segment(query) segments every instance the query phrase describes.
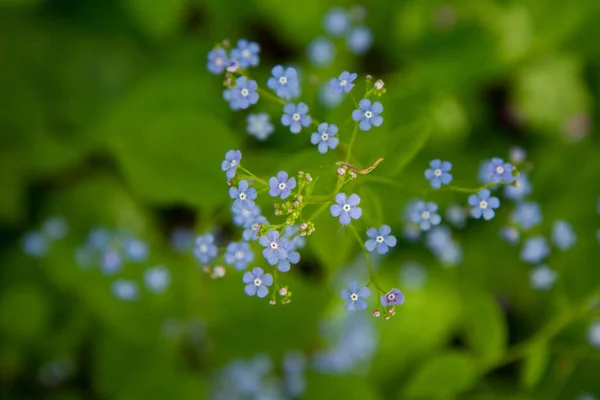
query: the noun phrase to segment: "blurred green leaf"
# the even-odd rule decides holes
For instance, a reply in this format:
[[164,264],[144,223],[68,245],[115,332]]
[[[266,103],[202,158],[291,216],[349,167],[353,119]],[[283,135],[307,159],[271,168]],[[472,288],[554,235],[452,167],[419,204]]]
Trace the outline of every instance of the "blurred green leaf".
[[171,34],[183,21],[183,11],[188,0],[172,0],[148,2],[143,0],[124,0],[124,7],[129,11],[133,18],[148,35],[160,38]]
[[425,145],[431,134],[432,130],[431,123],[424,119],[418,119],[409,125],[400,127],[391,134],[392,138],[388,146],[386,154],[389,161],[386,165],[385,171],[388,176],[396,176],[401,173],[404,168],[416,157],[419,152]]
[[49,306],[45,297],[39,287],[33,284],[21,284],[10,287],[4,292],[0,298],[0,329],[5,335],[22,340],[35,340],[44,330],[48,321],[49,315]]
[[548,350],[547,343],[543,342],[536,345],[528,354],[524,359],[522,365],[521,376],[520,376],[522,385],[527,389],[532,389],[539,383],[548,367],[550,359],[550,355]]

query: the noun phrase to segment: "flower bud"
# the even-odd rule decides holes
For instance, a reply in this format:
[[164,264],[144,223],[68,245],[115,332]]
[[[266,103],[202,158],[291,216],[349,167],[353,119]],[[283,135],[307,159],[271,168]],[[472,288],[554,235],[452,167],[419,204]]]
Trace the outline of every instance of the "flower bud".
[[386,314],[385,317],[386,320],[388,320],[392,317],[391,316],[390,314]]
[[282,287],[279,289],[279,293],[281,296],[285,296],[288,292],[288,291],[287,287]]
[[351,179],[355,179],[357,176],[355,172],[351,171],[349,174],[349,175]]
[[224,267],[222,266],[215,266],[213,269],[213,277],[216,278],[221,278],[225,275],[226,271]]
[[375,82],[374,87],[377,90],[382,90],[384,86],[384,84],[383,80],[380,79]]
[[297,201],[296,200],[293,204],[294,207],[298,207],[299,206],[299,202]]
[[373,316],[376,317],[380,317],[381,314],[379,310],[377,309],[376,308],[373,312]]
[[337,169],[337,173],[340,177],[341,176],[345,175],[346,171],[346,169],[341,167]]
[[373,78],[373,76],[369,74],[367,76],[366,74],[366,79],[367,81],[371,81]]
[[276,300],[272,299],[269,301],[269,304],[273,306],[276,305]]
[[300,225],[300,229],[302,230],[306,230],[308,226],[309,225],[305,222],[302,222]]
[[306,180],[307,182],[311,182],[312,180],[312,178],[310,174],[306,174]]
[[230,46],[230,40],[228,39],[224,39],[222,42],[223,46],[228,47]]
[[233,73],[237,72],[240,68],[240,66],[236,59],[232,59],[228,61],[228,63],[226,69],[228,72]]

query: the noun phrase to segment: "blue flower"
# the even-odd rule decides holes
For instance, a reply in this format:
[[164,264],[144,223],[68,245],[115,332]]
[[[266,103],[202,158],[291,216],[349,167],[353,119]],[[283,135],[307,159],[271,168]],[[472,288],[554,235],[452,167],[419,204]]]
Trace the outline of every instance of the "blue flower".
[[288,178],[287,172],[283,171],[279,171],[276,177],[271,177],[269,180],[269,195],[273,197],[279,196],[282,200],[286,198],[291,194],[291,190],[296,187],[296,182],[294,177]]
[[224,94],[225,98],[229,103],[232,110],[244,109],[248,108],[251,104],[255,104],[258,100],[260,96],[256,93],[257,87],[257,83],[253,80],[249,80],[244,76],[236,78],[236,86],[226,90],[228,95]]
[[236,60],[239,64],[241,68],[247,68],[251,66],[257,66],[259,62],[259,57],[260,47],[257,43],[253,42],[249,42],[244,39],[240,39],[237,43],[237,47],[231,50],[231,58]]
[[452,244],[452,237],[451,232],[449,228],[445,226],[437,226],[430,230],[427,234],[425,240],[426,245],[434,254],[438,255],[444,252],[445,249]]
[[318,37],[312,41],[309,45],[307,49],[307,55],[309,60],[314,64],[321,67],[329,65],[333,59],[335,54],[335,47],[333,43],[328,39],[323,37]]
[[366,287],[359,287],[359,285],[356,281],[352,281],[349,286],[349,290],[342,290],[340,295],[342,299],[346,301],[345,304],[345,308],[349,311],[355,311],[357,310],[362,311],[366,309],[368,305],[365,299],[370,296],[370,290]]
[[352,82],[356,79],[357,75],[356,73],[350,73],[347,71],[343,71],[338,78],[332,78],[329,82],[329,88],[333,94],[337,95],[343,92],[347,93],[351,91],[351,89],[356,85]]
[[61,217],[53,217],[48,219],[43,223],[42,230],[46,237],[51,240],[56,240],[61,239],[65,237],[68,231],[68,225],[65,219]]
[[260,207],[254,203],[249,203],[243,204],[234,202],[231,208],[233,215],[233,221],[235,225],[246,228],[251,226],[256,220],[260,216],[261,212]]
[[511,162],[517,164],[521,163],[525,160],[527,155],[526,150],[521,147],[517,146],[514,146],[510,148],[509,153],[509,158]]
[[516,222],[519,227],[526,230],[540,224],[542,220],[541,210],[539,204],[534,202],[524,202],[518,204],[511,216],[512,220]]
[[456,228],[464,228],[466,224],[466,212],[462,206],[456,204],[452,204],[446,208],[445,219],[450,223]]
[[541,236],[535,236],[526,240],[521,251],[520,258],[524,261],[532,264],[536,264],[540,262],[548,256],[550,252],[548,245],[545,238]]
[[25,253],[30,256],[36,258],[40,258],[47,254],[49,247],[48,241],[45,236],[39,233],[35,232],[31,232],[24,235],[22,239],[22,248]]
[[265,113],[259,113],[257,114],[249,114],[247,117],[247,126],[246,131],[251,135],[262,141],[272,134],[274,130],[274,126],[269,119],[269,115]]
[[329,149],[336,149],[339,143],[339,139],[335,135],[337,134],[338,130],[337,126],[334,124],[321,123],[318,127],[317,132],[312,133],[311,138],[311,143],[318,146],[318,151],[324,155]]
[[383,107],[380,102],[374,102],[371,106],[371,101],[368,99],[362,99],[359,103],[360,108],[353,111],[352,115],[352,119],[357,122],[361,121],[360,122],[359,126],[361,130],[366,131],[370,130],[372,125],[378,128],[383,122],[383,118],[379,114],[383,112]]
[[351,219],[359,219],[362,214],[362,208],[357,207],[360,202],[360,197],[356,194],[351,194],[348,198],[345,193],[338,193],[335,198],[336,204],[331,205],[330,212],[333,217],[339,217],[339,220],[342,225],[348,225],[351,221]]
[[146,270],[144,274],[144,279],[145,283],[149,290],[155,293],[161,293],[166,290],[170,283],[170,274],[168,269],[163,266],[156,266]]
[[287,272],[290,270],[291,264],[296,264],[300,261],[300,256],[298,252],[296,252],[291,242],[286,239],[282,239],[280,242],[280,246],[282,250],[283,250],[285,254],[283,258],[278,261],[278,270],[281,272]]
[[296,134],[301,131],[302,126],[307,127],[311,124],[312,120],[308,114],[309,110],[308,106],[305,103],[301,102],[297,104],[292,103],[288,103],[284,106],[283,111],[284,113],[281,118],[281,123],[285,126],[289,126],[292,133]]
[[194,250],[194,255],[200,262],[204,264],[208,264],[211,260],[215,258],[217,254],[217,247],[214,243],[214,236],[211,234],[207,234],[197,237]]
[[459,243],[451,241],[436,255],[438,259],[443,265],[450,266],[454,266],[459,265],[462,261],[462,249]]
[[559,249],[563,250],[567,250],[571,248],[577,241],[577,237],[573,230],[571,224],[566,221],[562,220],[558,220],[554,222],[552,230],[552,241]]
[[248,181],[242,179],[239,183],[238,188],[232,186],[229,190],[229,194],[230,198],[235,199],[234,203],[241,207],[251,208],[251,205],[257,197],[257,191],[253,188],[249,188]]
[[176,252],[181,253],[185,253],[191,250],[193,246],[194,238],[193,230],[186,228],[182,227],[178,227],[173,230],[170,236],[170,242],[171,246]]
[[331,109],[337,107],[343,101],[343,96],[339,95],[332,94],[330,87],[329,89],[329,84],[324,84],[319,88],[318,95],[319,103],[326,108]]
[[498,208],[500,204],[499,199],[495,197],[490,197],[491,193],[488,189],[480,190],[478,194],[473,194],[468,197],[468,203],[473,207],[471,210],[471,214],[473,217],[478,219],[482,217],[486,220],[492,219],[495,215],[494,209]]
[[387,225],[382,225],[379,230],[373,227],[368,229],[366,233],[369,238],[365,243],[366,249],[371,252],[377,249],[378,254],[384,254],[388,252],[390,247],[394,247],[397,243],[397,240],[395,236],[391,234],[391,228]]
[[503,159],[499,158],[492,158],[487,164],[487,178],[488,182],[492,182],[499,183],[499,182],[512,183],[514,179],[513,174],[513,166],[509,163],[505,163]]
[[294,97],[299,96],[300,92],[296,69],[289,67],[284,70],[281,65],[277,65],[272,70],[272,77],[267,80],[267,85],[270,89],[275,90],[278,97],[288,100]]
[[230,179],[234,178],[238,167],[241,161],[242,155],[239,150],[229,150],[225,155],[225,159],[222,163],[221,167],[222,171],[226,171],[226,178]]
[[351,29],[346,39],[347,45],[349,50],[353,53],[360,55],[364,54],[369,51],[372,45],[373,41],[373,36],[369,28],[362,26]]
[[532,288],[536,290],[546,290],[550,289],[553,285],[557,277],[557,273],[545,265],[540,265],[530,271],[530,283]]
[[532,190],[531,184],[526,173],[521,173],[515,180],[514,184],[510,185],[506,185],[504,188],[504,196],[508,199],[515,201],[519,201],[522,200],[530,194]]
[[391,306],[400,305],[404,303],[405,297],[399,289],[394,288],[384,295],[380,296],[380,301],[383,307]]
[[452,168],[452,164],[447,161],[442,162],[441,160],[437,159],[430,162],[430,168],[426,170],[424,174],[426,179],[430,181],[431,188],[439,189],[442,185],[446,185],[451,182],[453,178],[450,172]]
[[348,13],[344,10],[338,7],[334,7],[327,12],[324,17],[323,21],[323,25],[327,33],[333,36],[341,36],[345,34],[348,29],[350,25],[350,19]]
[[595,320],[590,326],[588,332],[588,339],[591,346],[595,348],[600,349],[600,320]]
[[437,225],[441,222],[441,218],[437,212],[438,208],[437,204],[430,202],[418,201],[414,206],[411,216],[411,222],[415,224],[419,224],[420,228],[425,231],[429,230],[432,225]]
[[114,281],[112,285],[112,290],[113,294],[117,299],[127,301],[133,301],[137,299],[139,294],[139,288],[137,283],[133,281],[123,279],[119,279]]
[[123,262],[120,253],[113,249],[109,249],[102,253],[100,257],[100,262],[99,266],[102,272],[106,275],[111,275],[117,272],[121,269]]
[[251,263],[254,259],[254,253],[251,251],[249,243],[245,242],[233,242],[228,244],[224,258],[225,263],[229,265],[234,265],[236,269],[240,271],[246,269],[249,263]]
[[509,243],[514,244],[518,242],[520,238],[520,231],[513,227],[503,227],[500,231],[500,237],[507,241]]
[[281,244],[288,242],[287,239],[280,238],[279,232],[274,230],[270,230],[265,237],[264,235],[259,238],[259,244],[265,248],[262,253],[265,258],[270,265],[274,265],[278,263],[282,260],[286,259],[287,253],[285,249],[289,247]]
[[224,48],[219,47],[212,50],[208,53],[208,57],[207,68],[211,73],[216,74],[221,74],[227,66],[228,58],[227,53]]
[[268,220],[263,216],[258,215],[250,226],[246,227],[242,234],[243,240],[248,241],[253,240],[257,240],[259,237],[259,225],[269,225]]
[[137,262],[142,262],[146,260],[148,256],[148,248],[147,244],[143,241],[136,238],[130,237],[125,237],[123,240],[123,248],[125,257],[130,261]]
[[256,267],[249,271],[245,272],[243,276],[243,281],[246,285],[244,289],[245,293],[249,296],[257,295],[257,297],[262,298],[266,297],[268,293],[268,287],[273,284],[273,277],[269,274],[264,274],[263,269]]

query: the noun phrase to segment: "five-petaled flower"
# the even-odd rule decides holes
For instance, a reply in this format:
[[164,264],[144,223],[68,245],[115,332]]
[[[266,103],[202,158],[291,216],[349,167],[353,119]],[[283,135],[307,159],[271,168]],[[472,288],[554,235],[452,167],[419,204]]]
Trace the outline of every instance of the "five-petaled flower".
[[260,216],[261,212],[260,207],[253,202],[239,203],[233,202],[231,209],[233,216],[233,221],[235,225],[242,227],[248,227],[255,222],[256,218]]
[[367,230],[367,235],[369,238],[365,243],[366,249],[371,252],[376,249],[379,254],[384,254],[388,252],[390,247],[394,247],[397,243],[397,240],[395,236],[391,234],[391,228],[387,225],[382,225],[379,230],[373,227]]
[[300,132],[302,127],[307,127],[311,124],[312,120],[308,114],[309,110],[308,106],[305,103],[301,102],[297,104],[292,103],[288,103],[284,106],[283,111],[284,113],[281,118],[281,123],[285,126],[289,126],[292,133],[296,134]]
[[266,297],[268,293],[268,287],[273,284],[273,277],[269,274],[265,274],[262,268],[255,267],[250,271],[245,272],[242,278],[243,281],[246,285],[244,289],[245,293],[249,296],[253,296],[255,295],[260,298]]
[[228,59],[226,50],[220,47],[217,47],[209,52],[207,57],[208,59],[207,64],[207,68],[211,73],[215,74],[219,74],[223,72],[227,65]]
[[566,221],[562,220],[558,220],[554,222],[552,229],[552,241],[559,249],[563,250],[567,250],[575,244],[577,240],[577,236],[573,230],[571,224]]
[[418,201],[413,207],[411,217],[411,222],[419,225],[421,229],[425,231],[429,230],[431,226],[438,225],[441,221],[441,216],[437,213],[438,207],[436,203],[430,202]]
[[318,151],[324,155],[329,149],[334,149],[339,145],[339,140],[336,135],[338,131],[337,125],[333,124],[321,123],[318,127],[317,132],[312,133],[311,138],[311,143],[318,146]]
[[230,179],[234,178],[242,157],[242,153],[238,150],[229,150],[225,155],[225,160],[222,162],[221,167],[222,171],[226,171],[226,178]]
[[546,240],[543,236],[535,236],[528,239],[524,242],[523,247],[521,251],[520,258],[524,261],[532,264],[536,264],[540,262],[548,256],[550,252],[550,250]]
[[468,203],[472,206],[471,213],[472,216],[477,219],[482,217],[486,220],[492,219],[495,215],[494,209],[498,208],[500,204],[499,198],[495,197],[491,197],[491,192],[486,189],[481,189],[478,194],[473,194],[468,197]]
[[197,237],[194,252],[195,257],[202,263],[206,264],[216,257],[217,253],[217,247],[214,243],[214,236],[211,234],[205,234],[205,235]]
[[362,311],[366,309],[368,305],[365,299],[370,296],[370,290],[366,287],[360,287],[356,281],[352,281],[349,286],[349,290],[342,290],[340,294],[341,298],[346,301],[345,304],[345,308],[349,311],[355,311],[357,310]]
[[265,248],[262,253],[265,258],[270,265],[278,264],[281,260],[285,260],[287,256],[288,240],[280,237],[280,233],[275,230],[270,230],[266,236],[261,236],[259,239],[259,244]]
[[255,104],[258,100],[259,96],[257,92],[257,83],[253,80],[249,80],[244,76],[236,78],[236,86],[225,90],[224,97],[229,103],[232,110],[244,109],[248,108],[251,104]]
[[400,305],[404,303],[405,297],[401,291],[396,288],[394,288],[384,295],[380,296],[380,301],[383,307],[388,306]]
[[329,85],[330,89],[333,94],[337,95],[343,92],[347,93],[351,91],[351,89],[355,86],[352,82],[356,79],[357,75],[356,73],[352,73],[345,71],[340,74],[338,78],[333,78],[329,81]]
[[240,39],[237,43],[237,47],[231,50],[231,58],[237,61],[241,68],[247,68],[251,66],[257,66],[259,62],[259,57],[260,47],[257,43],[253,42],[249,42],[244,39]]
[[300,92],[296,69],[289,67],[285,69],[280,65],[277,65],[272,70],[272,77],[267,80],[267,85],[270,89],[275,90],[278,97],[287,100],[299,96]]
[[447,161],[443,161],[436,159],[430,162],[430,168],[426,170],[424,174],[426,179],[430,181],[431,188],[439,189],[442,185],[446,185],[451,182],[453,178],[450,172],[452,168],[452,164]]
[[247,127],[246,129],[249,134],[255,137],[259,140],[264,140],[273,133],[274,129],[273,125],[269,119],[269,115],[265,113],[259,113],[257,114],[251,114],[247,116]]
[[498,183],[503,181],[506,183],[510,183],[514,181],[513,172],[513,166],[509,163],[505,163],[503,159],[499,158],[492,158],[487,164],[487,178],[488,182],[493,182]]
[[287,172],[283,171],[279,171],[276,177],[271,177],[269,180],[269,195],[273,197],[279,196],[282,200],[286,198],[291,194],[291,190],[296,187],[296,181],[294,177],[288,178]]
[[364,131],[367,131],[371,129],[371,125],[378,127],[383,123],[383,117],[380,115],[383,111],[383,107],[380,102],[375,101],[372,105],[370,99],[362,99],[359,103],[359,109],[354,110],[352,114],[352,119],[357,122],[359,122],[359,128]]
[[296,251],[295,251],[294,247],[290,241],[286,239],[282,239],[280,242],[280,248],[284,251],[285,255],[283,258],[278,261],[278,270],[281,272],[287,272],[290,270],[291,264],[297,264],[300,259],[300,254]]
[[342,225],[348,225],[351,221],[351,219],[359,219],[362,214],[362,208],[357,207],[360,202],[360,197],[356,194],[351,194],[348,198],[345,193],[338,193],[335,198],[336,204],[331,205],[330,212],[333,217],[339,217],[339,220]]
[[230,242],[227,247],[224,257],[225,263],[229,265],[234,265],[235,269],[240,271],[246,269],[248,264],[254,260],[254,254],[250,248],[249,243],[245,242]]
[[242,208],[246,207],[251,209],[253,201],[257,198],[257,193],[256,189],[249,187],[249,183],[245,180],[241,180],[237,188],[232,186],[229,190],[229,194],[230,198],[235,199],[234,204]]

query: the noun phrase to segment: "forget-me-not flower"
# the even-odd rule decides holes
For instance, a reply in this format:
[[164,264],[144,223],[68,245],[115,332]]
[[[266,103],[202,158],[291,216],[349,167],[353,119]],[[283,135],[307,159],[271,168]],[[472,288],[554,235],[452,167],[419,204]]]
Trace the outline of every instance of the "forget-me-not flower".
[[291,67],[284,69],[281,65],[277,65],[272,70],[272,74],[273,76],[268,79],[267,84],[268,87],[276,92],[277,96],[283,99],[288,100],[294,97],[299,96],[300,92],[297,71]]
[[225,155],[225,159],[221,165],[221,169],[226,172],[226,178],[230,179],[234,178],[238,167],[241,161],[242,153],[238,150],[229,150]]
[[297,104],[292,103],[288,103],[284,106],[283,111],[284,113],[281,118],[281,123],[285,126],[289,126],[292,133],[296,134],[300,132],[302,127],[307,127],[312,123],[312,118],[308,115],[309,109],[305,103],[301,102]]
[[255,80],[249,80],[244,76],[236,78],[236,86],[229,88],[225,98],[229,103],[232,110],[245,109],[258,101],[259,97],[258,93],[256,91],[258,87]]
[[245,227],[244,232],[243,230],[242,236],[243,240],[248,241],[253,240],[257,240],[259,236],[259,227],[262,225],[268,225],[268,220],[263,216],[259,214],[249,226]]
[[359,127],[361,130],[366,131],[370,130],[372,125],[378,128],[383,122],[383,117],[380,115],[383,111],[383,107],[380,102],[376,101],[373,103],[368,99],[363,99],[359,101],[359,109],[354,110],[352,113],[352,119],[358,123],[360,120]]
[[268,287],[273,284],[273,277],[269,274],[265,274],[262,268],[255,267],[250,271],[245,272],[243,276],[243,281],[246,285],[244,289],[245,293],[249,296],[253,296],[255,295],[260,298],[266,297],[268,293]]
[[542,216],[540,207],[538,203],[532,202],[523,202],[518,204],[511,216],[512,220],[516,222],[519,227],[526,230],[538,225],[542,222]]
[[279,272],[287,272],[290,270],[291,264],[297,264],[300,259],[300,255],[294,248],[291,242],[286,239],[280,240],[280,247],[285,252],[285,256],[277,262]]
[[345,304],[345,308],[349,311],[362,311],[366,309],[368,305],[365,299],[370,296],[370,290],[366,287],[360,287],[356,281],[352,281],[349,286],[349,290],[342,290],[340,294],[341,298],[346,301]]
[[309,45],[307,49],[307,54],[308,58],[314,65],[321,66],[325,66],[329,65],[332,61],[334,57],[335,53],[335,47],[332,41],[327,38],[323,37],[318,37],[312,41]]
[[127,301],[133,301],[137,299],[139,294],[139,288],[137,283],[133,281],[123,279],[119,279],[114,281],[112,285],[112,290],[113,294],[117,299]]
[[365,246],[367,250],[371,252],[376,249],[379,254],[384,254],[388,252],[390,247],[394,247],[397,243],[397,240],[395,236],[391,234],[391,228],[387,225],[383,225],[378,229],[373,227],[368,229],[366,233],[369,239],[365,242]]
[[37,232],[29,232],[24,235],[22,239],[22,248],[25,253],[30,256],[36,258],[40,258],[44,256],[47,252],[49,248],[48,242],[45,236]]
[[486,220],[492,219],[495,215],[494,209],[498,208],[500,204],[499,198],[495,197],[491,197],[491,192],[486,189],[482,189],[477,194],[473,194],[468,197],[468,203],[472,206],[471,213],[472,216],[477,219],[482,217]]
[[276,177],[271,177],[268,183],[270,188],[269,193],[270,196],[275,197],[279,196],[282,200],[286,198],[291,194],[291,190],[296,187],[296,181],[294,177],[288,178],[287,172],[283,171],[279,171]]
[[245,180],[241,180],[238,185],[238,187],[231,187],[229,190],[229,194],[230,198],[235,199],[234,203],[242,207],[246,206],[246,207],[250,208],[252,203],[257,197],[257,193],[256,189],[249,187],[249,183]]
[[553,285],[557,277],[557,273],[551,269],[546,265],[541,265],[534,268],[530,271],[530,283],[532,288],[536,290],[546,290],[550,289]]
[[323,19],[323,25],[327,33],[333,36],[340,36],[344,35],[347,31],[350,25],[350,19],[348,13],[344,10],[338,7],[334,7],[328,11],[325,15]]
[[546,239],[542,236],[535,236],[526,240],[523,245],[520,256],[521,260],[532,264],[536,264],[540,262],[548,256],[550,252]]
[[552,230],[552,241],[559,249],[563,250],[567,250],[571,248],[577,241],[577,237],[570,223],[566,221],[562,220],[558,220],[554,222]]
[[246,269],[249,263],[251,263],[254,259],[254,254],[250,248],[249,243],[245,242],[232,242],[228,244],[224,257],[224,262],[229,265],[234,265],[235,269],[240,271]]
[[217,247],[214,243],[214,237],[211,233],[196,237],[194,252],[195,257],[202,263],[207,264],[216,257],[217,253]]
[[488,182],[492,182],[499,183],[499,182],[512,183],[514,179],[513,174],[513,168],[511,164],[504,162],[504,160],[500,158],[492,158],[487,164],[487,178]]
[[259,244],[265,248],[262,253],[265,258],[270,265],[274,265],[280,262],[280,260],[285,260],[286,256],[287,256],[286,251],[287,246],[281,244],[288,242],[287,239],[281,238],[279,232],[275,230],[270,230],[265,237],[265,234],[259,238]]
[[253,224],[257,218],[262,214],[260,208],[255,202],[243,204],[245,203],[237,203],[233,202],[231,209],[233,216],[233,221],[235,225],[246,228]]
[[338,193],[335,198],[336,204],[331,205],[330,212],[333,217],[339,217],[339,220],[342,225],[348,225],[351,221],[351,219],[359,219],[362,214],[362,209],[358,207],[360,201],[360,197],[355,194],[351,194],[348,198],[345,193]]
[[260,47],[257,43],[248,41],[244,39],[240,39],[237,43],[237,47],[231,50],[231,58],[237,61],[241,68],[247,68],[251,66],[257,66],[259,62],[259,57]]
[[273,133],[274,129],[273,125],[269,119],[269,115],[265,113],[260,113],[256,114],[249,114],[246,120],[247,124],[246,131],[251,135],[262,141],[266,139]]
[[324,155],[329,149],[334,149],[338,147],[339,141],[336,135],[337,135],[338,129],[336,125],[334,124],[321,123],[318,127],[317,132],[312,133],[311,138],[311,143],[318,146],[318,151]]
[[144,279],[145,283],[149,290],[156,293],[161,293],[166,290],[170,283],[170,274],[168,270],[163,266],[158,266],[147,269],[144,275]]
[[436,159],[430,162],[430,168],[426,170],[424,174],[426,179],[430,181],[431,188],[439,189],[442,185],[446,185],[451,182],[453,178],[450,172],[452,168],[452,164],[448,161],[443,162],[439,159]]
[[353,82],[356,79],[357,75],[356,73],[351,73],[347,71],[343,71],[338,78],[332,78],[329,82],[329,88],[333,94],[337,95],[343,92],[347,93],[350,92],[355,85]]
[[421,229],[425,231],[429,230],[432,226],[437,225],[441,222],[441,218],[437,212],[439,207],[433,202],[429,202],[419,201],[414,205],[411,216],[411,222],[419,225]]
[[520,173],[520,175],[515,179],[515,183],[519,184],[506,185],[504,188],[504,196],[508,199],[516,201],[522,200],[530,194],[532,190],[531,184],[526,173]]
[[380,296],[380,301],[383,307],[390,306],[400,305],[404,303],[405,297],[399,289],[394,288],[384,295]]
[[209,52],[207,57],[208,59],[207,64],[207,68],[211,73],[215,74],[219,74],[223,72],[227,65],[228,59],[226,50],[220,47],[217,47]]
[[373,41],[373,37],[372,33],[370,29],[364,26],[360,26],[352,29],[348,34],[346,38],[346,42],[349,50],[353,53],[360,55],[364,54],[369,51],[372,45]]

